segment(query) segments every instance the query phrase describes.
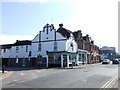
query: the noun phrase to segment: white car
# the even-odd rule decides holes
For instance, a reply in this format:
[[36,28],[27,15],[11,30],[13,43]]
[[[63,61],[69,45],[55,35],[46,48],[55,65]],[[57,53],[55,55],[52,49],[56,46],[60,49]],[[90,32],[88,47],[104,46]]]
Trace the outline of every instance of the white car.
[[104,59],[102,62],[102,64],[110,64],[110,60],[108,59]]

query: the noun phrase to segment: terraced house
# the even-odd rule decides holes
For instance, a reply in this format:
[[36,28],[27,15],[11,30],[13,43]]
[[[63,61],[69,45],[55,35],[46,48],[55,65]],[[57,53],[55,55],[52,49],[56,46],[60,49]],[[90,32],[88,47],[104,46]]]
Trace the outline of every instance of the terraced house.
[[95,45],[89,36],[90,35],[82,36],[81,30],[79,30],[75,32],[73,32],[64,28],[63,25],[64,24],[59,24],[59,28],[56,30],[53,25],[54,24],[48,25],[50,24],[46,24],[43,28],[43,30],[38,33],[33,40],[29,41],[30,40],[18,41],[17,39],[16,43],[13,44],[1,45],[2,47],[0,54],[0,56],[2,59],[3,65],[5,65],[9,67],[32,67],[30,66],[37,67],[50,67],[57,66],[63,68],[63,67],[67,67],[75,65],[86,64],[93,62],[99,62],[100,58],[99,52],[99,48]]

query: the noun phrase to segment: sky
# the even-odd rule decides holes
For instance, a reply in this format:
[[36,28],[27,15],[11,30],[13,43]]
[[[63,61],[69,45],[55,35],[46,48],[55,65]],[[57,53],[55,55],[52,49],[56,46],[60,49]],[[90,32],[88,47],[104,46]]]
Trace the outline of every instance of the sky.
[[117,52],[118,50],[118,1],[120,0],[2,0],[0,3],[0,13],[1,11],[0,18],[0,44],[11,44],[16,42],[16,40],[32,40],[47,23],[52,24],[54,24],[56,30],[57,29],[58,29],[60,23],[63,23],[64,27],[65,28],[72,31],[82,30],[83,36],[87,35],[85,34],[89,34],[89,35],[97,46],[101,47],[103,46],[116,47]]

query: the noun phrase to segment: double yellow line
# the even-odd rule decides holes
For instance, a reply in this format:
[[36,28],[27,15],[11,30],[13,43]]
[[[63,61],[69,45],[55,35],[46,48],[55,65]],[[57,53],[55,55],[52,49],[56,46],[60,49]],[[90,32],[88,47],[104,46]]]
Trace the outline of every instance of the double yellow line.
[[10,74],[11,76],[13,72],[11,71],[7,73],[1,76],[3,77],[0,77],[0,80],[2,80],[10,76]]
[[117,76],[115,77],[114,77],[111,79],[106,83],[102,86],[100,90],[103,90],[107,88],[112,88],[112,87],[116,82],[118,80],[118,76]]

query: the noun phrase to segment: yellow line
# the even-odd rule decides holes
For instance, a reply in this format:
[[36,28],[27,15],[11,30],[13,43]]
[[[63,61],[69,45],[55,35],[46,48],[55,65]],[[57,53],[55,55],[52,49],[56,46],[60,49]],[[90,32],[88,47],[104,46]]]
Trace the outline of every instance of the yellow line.
[[11,76],[13,72],[10,72],[6,74],[1,77],[0,80],[2,80],[10,76],[10,74]]

